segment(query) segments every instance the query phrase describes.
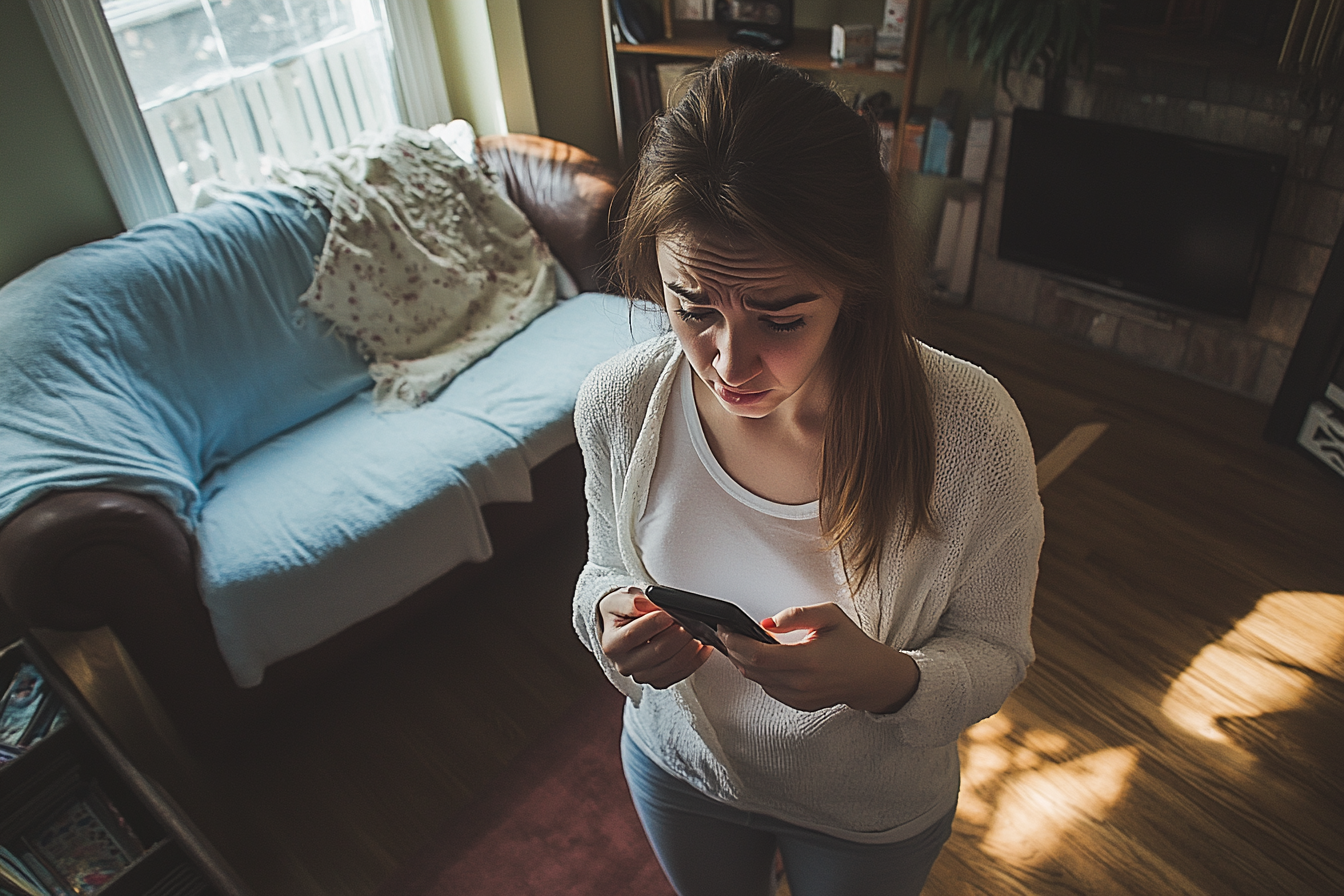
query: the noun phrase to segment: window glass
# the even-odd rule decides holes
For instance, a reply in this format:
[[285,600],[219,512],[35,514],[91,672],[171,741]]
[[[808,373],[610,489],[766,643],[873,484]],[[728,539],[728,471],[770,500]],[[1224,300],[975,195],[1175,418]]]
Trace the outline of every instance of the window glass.
[[346,144],[361,131],[385,127],[399,120],[391,68],[391,45],[381,0],[104,0],[103,8],[158,157],[179,209],[189,208],[203,183],[217,178],[235,186],[261,183],[279,161],[298,163],[322,151]]

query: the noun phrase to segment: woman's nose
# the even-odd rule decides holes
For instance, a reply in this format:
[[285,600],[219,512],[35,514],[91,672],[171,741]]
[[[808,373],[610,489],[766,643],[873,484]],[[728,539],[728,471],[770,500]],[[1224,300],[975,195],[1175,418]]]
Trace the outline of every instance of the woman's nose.
[[723,384],[731,388],[737,388],[746,384],[760,372],[761,366],[759,355],[750,339],[740,332],[730,328],[725,328],[718,338],[716,345],[716,355],[713,366]]

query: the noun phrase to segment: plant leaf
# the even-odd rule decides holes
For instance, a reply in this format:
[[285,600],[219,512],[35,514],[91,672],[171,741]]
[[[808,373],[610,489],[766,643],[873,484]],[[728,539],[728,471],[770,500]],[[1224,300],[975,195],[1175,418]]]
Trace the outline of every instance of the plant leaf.
[[1082,50],[1086,50],[1088,75],[1093,69],[1097,37],[1100,29],[1101,0],[942,0],[933,16],[934,27],[942,26],[951,54],[964,43],[966,59],[982,67],[986,76],[1006,86],[1008,73],[1016,68],[1025,71],[1039,70],[1043,75],[1062,65],[1065,71]]
[[1021,53],[1019,68],[1024,72],[1033,69],[1039,61],[1048,63],[1048,57],[1045,52],[1055,20],[1054,4],[1047,2],[1038,5],[1029,28],[1024,34],[1020,49]]

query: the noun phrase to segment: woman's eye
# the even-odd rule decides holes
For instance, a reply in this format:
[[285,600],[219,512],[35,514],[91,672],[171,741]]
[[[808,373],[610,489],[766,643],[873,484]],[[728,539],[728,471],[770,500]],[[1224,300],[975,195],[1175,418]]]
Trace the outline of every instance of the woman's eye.
[[709,310],[697,312],[691,311],[684,308],[677,308],[674,312],[685,321],[690,322],[697,322],[702,321],[714,312]]
[[790,332],[795,331],[801,328],[805,325],[805,319],[800,317],[786,322],[782,322],[773,320],[767,320],[767,325],[773,330],[777,332]]

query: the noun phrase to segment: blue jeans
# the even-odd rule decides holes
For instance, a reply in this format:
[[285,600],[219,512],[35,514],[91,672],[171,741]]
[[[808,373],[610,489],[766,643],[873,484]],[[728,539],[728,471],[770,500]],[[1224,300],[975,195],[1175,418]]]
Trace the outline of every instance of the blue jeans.
[[679,896],[772,896],[775,853],[780,854],[792,896],[918,896],[941,849],[950,836],[955,809],[923,832],[905,840],[887,844],[856,843],[797,826],[765,815],[742,811],[711,799],[686,783],[666,773],[623,733],[620,747],[625,773],[635,806],[659,862]]

